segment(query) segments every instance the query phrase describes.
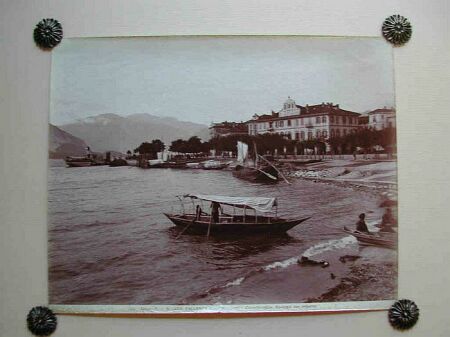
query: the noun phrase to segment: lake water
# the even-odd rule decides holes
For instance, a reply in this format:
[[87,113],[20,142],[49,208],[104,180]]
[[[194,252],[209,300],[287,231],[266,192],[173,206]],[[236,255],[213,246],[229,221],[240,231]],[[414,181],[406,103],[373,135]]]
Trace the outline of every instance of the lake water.
[[[174,169],[141,169],[134,167],[108,167],[66,168],[63,161],[50,160],[48,205],[49,209],[49,279],[50,304],[130,304],[253,303],[302,302],[312,290],[322,292],[325,285],[315,284],[315,271],[301,274],[295,260],[313,246],[330,250],[355,245],[354,239],[342,233],[343,225],[354,225],[360,212],[366,212],[368,224],[380,219],[379,197],[375,194],[344,187],[296,179],[289,185],[283,183],[268,185],[250,183],[233,177],[229,171],[178,170]],[[274,237],[267,236],[220,238],[184,234],[177,238],[179,231],[162,213],[180,209],[176,196],[192,193],[238,196],[269,196],[279,198],[279,215],[291,218],[311,216],[309,220],[290,230],[286,235]]]

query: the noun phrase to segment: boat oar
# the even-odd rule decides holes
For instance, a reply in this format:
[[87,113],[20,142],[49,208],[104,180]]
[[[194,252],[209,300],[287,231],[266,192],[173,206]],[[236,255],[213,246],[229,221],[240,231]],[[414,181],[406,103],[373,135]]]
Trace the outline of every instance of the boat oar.
[[285,181],[289,184],[291,184],[287,179],[278,168],[277,168],[270,162],[265,158],[263,156],[259,155],[258,156],[271,166],[276,170]]
[[177,235],[176,239],[178,239],[188,228],[192,224],[195,222],[195,218],[191,221],[193,222],[188,223],[188,225]]
[[210,230],[212,222],[212,215],[211,213],[210,221],[208,225],[207,235],[207,239],[209,238],[210,234]]

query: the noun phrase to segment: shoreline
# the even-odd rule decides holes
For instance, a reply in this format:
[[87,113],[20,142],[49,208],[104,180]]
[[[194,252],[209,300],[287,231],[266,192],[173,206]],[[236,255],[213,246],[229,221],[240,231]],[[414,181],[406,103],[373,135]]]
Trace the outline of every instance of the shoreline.
[[[387,299],[395,299],[397,295],[397,270],[398,262],[397,251],[373,246],[359,246],[359,254],[341,255],[340,261],[347,264],[347,272],[339,278],[338,283],[328,289],[318,296],[312,296],[305,301],[309,303],[320,302],[357,301],[365,301]],[[374,160],[345,160],[349,165],[342,169],[342,160],[327,160],[323,162],[307,165],[299,169],[295,169],[289,172],[290,177],[348,188],[352,188],[379,196],[380,202],[377,209],[382,209],[387,206],[396,208],[398,195],[396,176],[397,172],[396,161]],[[378,180],[380,176],[392,178],[390,180]],[[351,258],[345,263],[345,257]],[[332,277],[338,279],[333,273]]]

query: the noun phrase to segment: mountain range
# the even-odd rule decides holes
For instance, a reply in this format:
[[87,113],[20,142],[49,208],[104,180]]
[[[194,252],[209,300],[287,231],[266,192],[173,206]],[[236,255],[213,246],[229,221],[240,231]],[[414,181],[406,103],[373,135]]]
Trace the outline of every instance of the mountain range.
[[85,141],[70,134],[51,124],[49,124],[49,158],[55,159],[59,159],[63,158],[67,156],[84,156],[86,153],[86,149],[87,145]]
[[144,113],[125,116],[121,116],[111,113],[107,113],[78,120],[75,122],[58,126],[62,130],[82,140],[88,144],[92,151],[102,152],[109,151],[118,151],[124,153],[128,150],[132,151],[136,148],[143,142],[158,139],[162,140],[168,147],[173,140],[180,139],[187,139],[193,136],[197,136],[204,141],[209,140],[209,131],[207,125],[183,121],[177,119],[172,117],[159,117]]

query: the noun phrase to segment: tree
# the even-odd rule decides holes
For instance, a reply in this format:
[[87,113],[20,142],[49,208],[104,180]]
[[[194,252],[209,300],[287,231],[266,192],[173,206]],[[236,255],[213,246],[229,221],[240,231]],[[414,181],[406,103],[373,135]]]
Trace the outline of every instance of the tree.
[[160,152],[164,151],[165,147],[165,145],[161,140],[157,139],[156,140],[152,140],[153,151],[154,150],[156,152]]
[[157,139],[150,142],[152,143],[147,142],[143,142],[140,146],[135,149],[134,148],[134,153],[144,154],[155,153],[163,151],[165,147],[164,143],[161,140]]

